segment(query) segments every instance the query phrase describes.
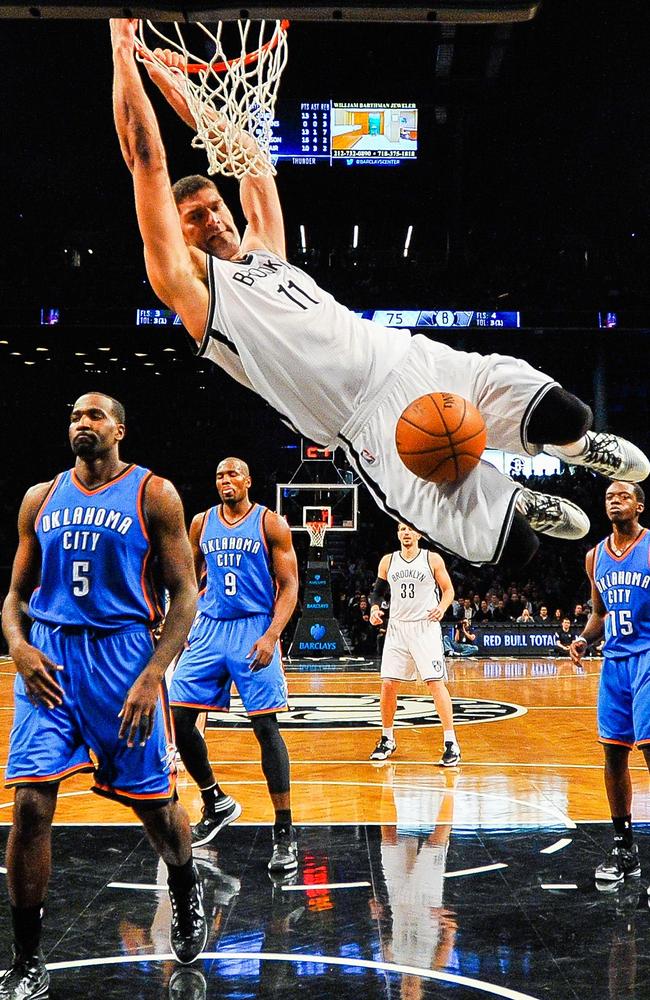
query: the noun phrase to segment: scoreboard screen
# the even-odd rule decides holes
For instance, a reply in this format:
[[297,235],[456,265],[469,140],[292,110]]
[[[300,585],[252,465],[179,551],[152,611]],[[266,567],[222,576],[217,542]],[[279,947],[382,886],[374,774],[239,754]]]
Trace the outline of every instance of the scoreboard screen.
[[474,327],[507,328],[519,328],[521,324],[521,316],[519,312],[436,309],[434,310],[367,310],[356,314],[386,327],[407,328],[425,327],[443,329]]
[[284,160],[298,165],[331,164],[337,161],[347,165],[396,166],[403,162],[416,159],[418,146],[418,109],[414,103],[352,103],[329,101],[304,102],[280,99],[276,106],[276,118],[273,125],[270,153],[274,163]]

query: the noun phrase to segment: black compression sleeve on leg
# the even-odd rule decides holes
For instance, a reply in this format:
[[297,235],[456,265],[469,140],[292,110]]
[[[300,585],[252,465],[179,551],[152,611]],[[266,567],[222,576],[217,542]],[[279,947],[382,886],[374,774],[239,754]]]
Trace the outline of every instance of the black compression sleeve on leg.
[[580,440],[591,426],[593,419],[592,409],[575,396],[559,386],[554,386],[545,394],[535,406],[530,416],[526,430],[526,437],[531,444],[547,444],[562,445]]
[[539,548],[539,541],[537,536],[522,513],[516,510],[503,552],[498,564],[502,568],[514,571],[522,568],[528,564]]
[[280,733],[276,715],[272,714],[250,717],[254,733],[260,745],[262,770],[265,776],[270,794],[283,794],[290,791],[290,765],[287,747]]
[[195,725],[199,714],[199,710],[175,705],[172,710],[177,748],[187,771],[200,789],[204,789],[214,784],[216,780],[210,764],[205,741]]
[[372,590],[369,596],[369,605],[371,609],[375,605],[381,606],[381,604],[384,599],[388,599],[390,591],[390,587],[387,580],[377,577],[374,582]]

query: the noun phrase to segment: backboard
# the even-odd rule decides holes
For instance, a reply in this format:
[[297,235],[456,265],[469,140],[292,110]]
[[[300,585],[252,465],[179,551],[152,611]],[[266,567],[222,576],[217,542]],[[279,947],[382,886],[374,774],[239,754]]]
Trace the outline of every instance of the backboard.
[[358,486],[340,483],[292,483],[278,484],[276,488],[276,511],[285,518],[292,531],[307,531],[306,521],[325,519],[329,520],[328,532],[352,532],[357,530]]
[[143,17],[158,21],[174,21],[184,23],[195,21],[234,20],[243,18],[276,20],[286,18],[296,21],[416,22],[454,24],[487,24],[512,23],[533,20],[542,0],[403,0],[343,0],[320,0],[315,4],[297,0],[284,0],[280,3],[273,0],[252,0],[243,12],[240,0],[222,0],[216,7],[212,0],[194,0],[190,3],[173,0],[142,0],[127,8],[111,0],[26,0],[0,0],[0,18],[72,18]]

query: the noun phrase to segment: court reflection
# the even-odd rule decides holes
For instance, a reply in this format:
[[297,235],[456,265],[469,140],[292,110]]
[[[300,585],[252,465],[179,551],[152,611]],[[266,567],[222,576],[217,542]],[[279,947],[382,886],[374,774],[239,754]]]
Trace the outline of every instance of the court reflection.
[[[380,865],[376,871],[376,894],[370,901],[371,914],[379,921],[384,960],[395,964],[435,970],[450,969],[457,930],[456,913],[444,905],[444,880],[448,850],[454,818],[454,791],[460,776],[456,771],[441,772],[439,788],[420,787],[395,781],[395,767],[385,773],[385,792],[392,797],[397,823],[381,826]],[[420,1000],[428,983],[419,976],[402,974],[400,984],[400,997],[404,1000]]]

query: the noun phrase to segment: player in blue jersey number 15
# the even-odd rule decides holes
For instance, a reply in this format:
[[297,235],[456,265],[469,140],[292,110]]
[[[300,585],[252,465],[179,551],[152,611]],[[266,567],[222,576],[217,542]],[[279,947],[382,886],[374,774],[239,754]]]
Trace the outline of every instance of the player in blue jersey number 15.
[[614,845],[608,857],[596,870],[596,883],[601,888],[610,888],[628,877],[640,875],[638,848],[633,839],[631,818],[632,790],[629,767],[629,754],[635,743],[641,750],[650,769],[650,532],[639,524],[639,518],[644,509],[644,492],[637,484],[614,481],[606,491],[605,504],[607,516],[612,526],[612,533],[586,554],[586,568],[591,584],[592,611],[581,634],[570,646],[572,659],[579,664],[589,644],[605,636],[604,653],[598,700],[598,731],[605,755],[605,785],[614,828]]

